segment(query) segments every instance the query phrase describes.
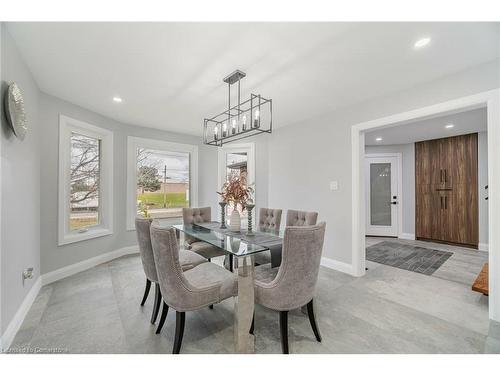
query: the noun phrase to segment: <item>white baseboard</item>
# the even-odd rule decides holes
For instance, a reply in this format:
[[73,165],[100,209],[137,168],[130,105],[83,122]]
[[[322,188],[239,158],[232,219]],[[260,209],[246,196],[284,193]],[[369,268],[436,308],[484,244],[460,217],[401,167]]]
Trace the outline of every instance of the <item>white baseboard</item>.
[[42,275],[42,280],[43,286],[59,280],[89,269],[96,266],[107,262],[125,255],[134,254],[139,252],[138,246],[129,246],[88,259],[50,272]]
[[478,245],[478,249],[479,251],[483,251],[487,252],[489,251],[489,247],[488,243],[479,243]]
[[416,239],[415,234],[409,233],[401,233],[398,237],[399,239],[414,240]]
[[37,296],[41,288],[42,284],[42,280],[41,275],[35,282],[21,304],[16,313],[9,324],[5,332],[1,338],[1,351],[7,350],[10,346],[23,322],[26,316]]
[[351,275],[354,275],[352,265],[350,264],[331,259],[331,258],[322,257],[321,260],[321,265],[325,267]]

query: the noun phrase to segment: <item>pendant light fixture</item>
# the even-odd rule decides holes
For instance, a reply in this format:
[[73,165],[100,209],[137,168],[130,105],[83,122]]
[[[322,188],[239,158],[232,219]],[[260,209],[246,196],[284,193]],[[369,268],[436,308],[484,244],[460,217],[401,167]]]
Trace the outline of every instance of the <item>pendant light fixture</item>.
[[[203,137],[203,143],[206,144],[220,147],[227,143],[235,141],[262,133],[272,133],[272,100],[264,98],[259,94],[250,94],[250,98],[241,102],[240,80],[246,76],[244,72],[237,70],[222,80],[228,84],[228,108],[219,114],[210,118],[205,118],[204,122]],[[231,107],[231,86],[237,83],[237,104]]]

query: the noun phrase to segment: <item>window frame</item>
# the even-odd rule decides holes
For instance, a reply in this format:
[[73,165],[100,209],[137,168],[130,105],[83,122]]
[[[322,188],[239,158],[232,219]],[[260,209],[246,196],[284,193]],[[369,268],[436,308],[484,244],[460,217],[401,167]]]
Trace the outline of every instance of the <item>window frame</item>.
[[135,218],[137,214],[137,147],[162,151],[180,152],[189,154],[189,189],[190,195],[189,200],[191,208],[198,206],[198,146],[196,145],[136,137],[132,136],[127,136],[127,185],[126,226],[127,231],[135,231]]
[[[60,114],[59,119],[59,168],[58,175],[59,179],[58,188],[58,246],[113,234],[113,132],[67,116]],[[99,225],[89,227],[79,231],[72,231],[69,229],[70,217],[70,207],[69,202],[70,196],[71,136],[72,132],[100,140],[99,197],[99,217],[100,221]]]
[[[257,201],[256,165],[255,152],[255,142],[250,142],[248,143],[237,143],[222,145],[224,146],[218,148],[218,192],[226,181],[226,171],[227,167],[226,162],[228,153],[247,152],[247,180],[248,184],[254,184],[254,192],[253,196],[255,205]],[[254,212],[252,218],[253,225],[255,226],[257,213]]]

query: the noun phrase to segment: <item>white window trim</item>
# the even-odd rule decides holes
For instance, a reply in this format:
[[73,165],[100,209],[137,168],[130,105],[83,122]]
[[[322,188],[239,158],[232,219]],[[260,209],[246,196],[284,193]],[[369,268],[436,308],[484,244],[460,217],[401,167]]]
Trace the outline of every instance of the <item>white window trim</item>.
[[198,204],[198,146],[194,145],[143,138],[129,136],[127,140],[127,208],[126,212],[127,218],[127,230],[131,231],[135,230],[135,218],[137,214],[137,202],[136,197],[137,185],[137,162],[136,153],[137,147],[147,148],[157,150],[189,153],[190,157],[190,205],[196,207]]
[[[99,237],[113,234],[113,132],[60,114],[59,121],[59,179],[58,202],[58,245],[63,245]],[[70,155],[71,151],[70,136],[73,131],[86,136],[101,139],[100,170],[100,192],[99,201],[100,225],[93,227],[89,227],[85,232],[81,233],[73,232],[69,230],[69,218],[70,212],[69,208],[70,186]]]
[[[218,190],[219,192],[225,182],[226,176],[226,156],[228,153],[241,152],[247,152],[247,180],[249,184],[254,184],[254,204],[257,205],[257,189],[256,176],[255,147],[255,143],[251,142],[247,143],[237,143],[226,145],[218,148]],[[252,221],[255,226],[256,214],[254,210]]]

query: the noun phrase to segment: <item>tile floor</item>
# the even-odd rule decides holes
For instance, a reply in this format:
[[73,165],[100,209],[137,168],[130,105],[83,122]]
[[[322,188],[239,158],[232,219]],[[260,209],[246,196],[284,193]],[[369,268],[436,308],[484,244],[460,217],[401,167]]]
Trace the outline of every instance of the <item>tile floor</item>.
[[[369,262],[367,274],[361,279],[321,267],[317,289],[316,307],[318,322],[323,338],[321,343],[316,343],[306,315],[294,310],[289,319],[289,338],[291,353],[500,353],[500,324],[488,321],[488,298],[470,290],[471,281],[486,260],[486,254],[444,245],[422,243],[455,253],[432,277]],[[175,326],[175,314],[170,312],[161,335],[154,335],[155,326],[149,323],[152,306],[152,295],[143,308],[139,306],[145,282],[139,255],[123,257],[43,287],[11,346],[12,350],[29,347],[36,350],[76,353],[171,353]],[[187,313],[182,353],[233,353],[233,302],[228,300],[210,309]],[[257,306],[256,311],[256,353],[280,353],[278,314]],[[381,239],[368,238],[367,246]]]

